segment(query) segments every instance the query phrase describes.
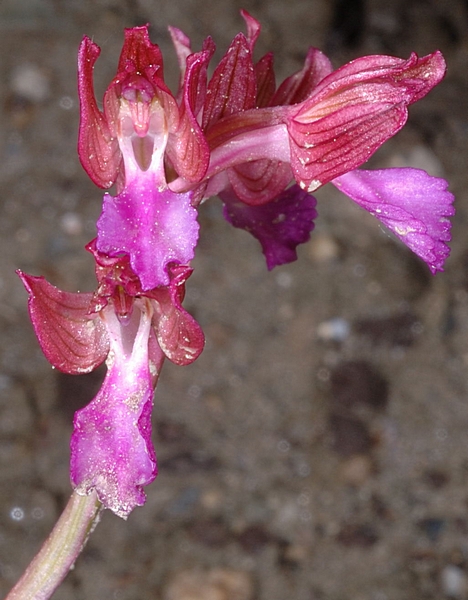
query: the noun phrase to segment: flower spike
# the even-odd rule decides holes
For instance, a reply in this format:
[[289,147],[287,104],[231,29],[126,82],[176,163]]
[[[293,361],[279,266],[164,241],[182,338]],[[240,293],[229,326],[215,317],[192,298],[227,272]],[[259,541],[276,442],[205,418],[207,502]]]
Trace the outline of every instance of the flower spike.
[[151,436],[152,395],[165,357],[180,366],[192,363],[205,346],[202,329],[182,304],[199,234],[197,208],[212,195],[219,195],[224,205],[224,217],[234,226],[250,232],[260,243],[269,269],[296,260],[298,245],[309,240],[317,216],[316,199],[310,194],[329,181],[375,217],[427,263],[432,272],[441,271],[448,255],[453,198],[445,181],[413,168],[370,170],[359,169],[371,155],[406,123],[409,106],[426,95],[445,75],[445,62],[439,51],[419,59],[414,53],[408,60],[387,56],[369,56],[357,59],[334,71],[328,58],[318,50],[310,47],[303,67],[277,86],[270,52],[255,62],[253,56],[261,24],[242,10],[247,32],[236,36],[209,79],[208,66],[214,54],[214,42],[208,37],[199,52],[192,52],[189,38],[178,29],[169,29],[180,68],[179,89],[174,96],[164,81],[163,60],[159,47],[150,41],[147,25],[126,30],[116,75],[104,93],[103,110],[99,109],[93,90],[93,69],[101,50],[88,37],[82,40],[78,61],[78,82],[81,111],[78,150],[83,167],[96,185],[107,190],[116,183],[115,196],[105,193],[96,239],[87,246],[95,261],[98,284],[94,293],[76,294],[60,291],[41,278],[19,273],[28,292],[30,317],[45,355],[54,366],[68,373],[88,372],[106,359],[108,371],[100,391],[91,403],[76,414],[71,445],[71,479],[79,495],[96,491],[102,504],[124,518],[145,500],[144,487],[156,477],[157,467]]

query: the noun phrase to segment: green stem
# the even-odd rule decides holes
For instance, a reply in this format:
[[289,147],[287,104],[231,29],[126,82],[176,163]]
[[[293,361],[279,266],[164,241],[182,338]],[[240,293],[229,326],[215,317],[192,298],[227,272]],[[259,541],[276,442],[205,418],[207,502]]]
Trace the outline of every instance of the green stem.
[[94,492],[86,496],[80,496],[74,492],[71,497],[65,509],[47,540],[5,600],[48,600],[67,574],[85,545],[89,536],[99,521],[100,510],[102,506]]

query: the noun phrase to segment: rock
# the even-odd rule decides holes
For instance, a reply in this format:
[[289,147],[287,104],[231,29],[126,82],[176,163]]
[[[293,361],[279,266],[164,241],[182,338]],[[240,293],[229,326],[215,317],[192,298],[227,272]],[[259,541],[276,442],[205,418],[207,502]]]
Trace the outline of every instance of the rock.
[[32,64],[24,63],[16,67],[12,73],[11,82],[11,88],[14,93],[23,98],[33,103],[42,102],[50,96],[50,83],[48,78],[40,68]]
[[340,249],[338,244],[333,237],[324,233],[314,233],[308,246],[309,256],[312,261],[318,263],[326,263],[335,260],[339,257]]
[[331,374],[331,394],[333,403],[337,408],[350,410],[359,405],[364,405],[379,410],[384,409],[388,403],[389,387],[387,380],[371,365],[364,361],[355,360],[341,363],[334,368]]
[[185,571],[177,573],[167,587],[163,596],[164,600],[251,600],[253,597],[253,586],[250,575],[243,571],[217,568],[206,572],[198,571]]
[[356,333],[364,335],[374,344],[385,344],[391,346],[409,347],[413,345],[417,338],[423,332],[423,327],[421,323],[413,313],[409,312],[403,312],[403,313],[391,315],[384,318],[379,318],[359,319],[354,325],[354,329]]
[[341,529],[337,536],[337,541],[341,544],[347,547],[353,547],[368,548],[374,545],[379,539],[379,537],[373,525],[369,523],[364,523],[360,524],[347,524]]
[[317,335],[321,340],[326,341],[342,342],[349,336],[350,330],[350,323],[343,318],[337,317],[320,323],[317,328]]
[[443,594],[451,598],[465,598],[468,590],[468,580],[467,576],[462,569],[454,565],[447,565],[442,569],[441,576],[441,582]]
[[329,417],[329,428],[332,435],[332,448],[339,454],[344,457],[349,457],[353,455],[360,455],[370,453],[373,445],[372,439],[369,431],[365,423],[356,418],[333,413]]
[[340,473],[342,480],[349,485],[360,486],[366,482],[372,473],[372,469],[373,467],[372,462],[368,456],[357,454],[345,460],[341,466]]

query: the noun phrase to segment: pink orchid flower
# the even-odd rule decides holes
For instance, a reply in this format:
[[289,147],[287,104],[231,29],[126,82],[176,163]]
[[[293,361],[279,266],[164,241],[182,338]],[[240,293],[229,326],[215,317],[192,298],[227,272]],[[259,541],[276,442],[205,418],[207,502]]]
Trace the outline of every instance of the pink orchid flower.
[[442,269],[448,254],[453,197],[447,190],[447,182],[416,169],[359,170],[360,166],[406,123],[408,106],[428,93],[445,75],[445,63],[439,51],[420,59],[414,54],[407,60],[386,56],[370,56],[358,59],[334,71],[322,52],[310,48],[303,68],[276,87],[271,53],[254,63],[254,47],[260,31],[259,23],[243,10],[248,35],[238,34],[209,78],[206,71],[214,52],[214,42],[207,37],[200,52],[192,52],[188,38],[178,29],[170,28],[180,67],[180,89],[174,95],[164,83],[162,56],[158,46],[150,42],[147,25],[127,30],[115,78],[105,92],[102,111],[98,108],[93,89],[93,68],[101,50],[86,36],[80,46],[78,76],[81,113],[78,148],[82,166],[100,188],[117,187],[114,197],[106,192],[96,240],[87,246],[94,256],[98,286],[94,294],[62,292],[41,278],[20,274],[29,294],[29,313],[44,353],[53,366],[68,373],[85,373],[106,360],[108,371],[100,391],[89,405],[76,413],[71,444],[71,480],[81,495],[96,489],[102,504],[124,518],[145,499],[143,488],[155,478],[157,471],[150,422],[153,392],[165,356],[180,366],[194,361],[203,349],[204,339],[200,327],[181,305],[198,237],[197,208],[202,201],[216,194],[223,200],[225,219],[258,238],[269,268],[297,259],[296,247],[309,239],[317,215],[314,191],[329,181],[388,227],[435,272]]
[[103,212],[98,224],[97,249],[113,256],[125,251],[145,290],[168,283],[167,264],[173,261],[185,264],[192,259],[198,236],[196,208],[201,201],[218,194],[225,204],[225,217],[234,225],[245,229],[260,240],[270,268],[296,259],[296,246],[308,240],[314,225],[316,201],[311,193],[330,181],[389,228],[435,272],[441,270],[449,251],[448,246],[453,197],[444,181],[412,168],[388,169],[373,172],[356,170],[388,139],[401,129],[407,120],[408,106],[428,93],[445,75],[445,62],[439,51],[420,59],[414,54],[407,60],[386,56],[368,56],[354,60],[334,72],[328,59],[317,49],[309,49],[304,67],[276,88],[271,53],[254,63],[253,48],[260,32],[260,24],[243,10],[248,36],[238,33],[208,81],[207,67],[215,49],[211,38],[206,39],[200,52],[193,53],[188,38],[176,28],[170,28],[181,70],[179,91],[174,96],[164,83],[162,57],[159,48],[150,41],[146,26],[126,30],[117,74],[105,93],[102,113],[98,108],[93,89],[92,72],[100,50],[88,37],[83,40],[79,56],[79,86],[81,106],[79,153],[83,166],[96,184],[106,189],[117,183],[117,196],[105,195]]
[[184,296],[185,282],[192,270],[182,265],[172,265],[169,272],[170,285],[145,291],[130,267],[128,256],[114,258],[101,254],[92,241],[87,248],[95,257],[98,288],[94,293],[72,293],[59,290],[42,278],[19,273],[29,294],[29,310],[31,319],[44,354],[54,367],[68,374],[82,374],[92,371],[105,360],[108,370],[100,391],[91,403],[76,413],[71,444],[71,480],[78,493],[86,494],[95,488],[102,503],[122,517],[126,517],[134,507],[144,503],[145,495],[142,488],[152,482],[157,474],[156,459],[151,438],[151,416],[153,393],[165,357],[179,365],[189,364],[198,357],[204,347],[204,337],[200,325],[180,306]]

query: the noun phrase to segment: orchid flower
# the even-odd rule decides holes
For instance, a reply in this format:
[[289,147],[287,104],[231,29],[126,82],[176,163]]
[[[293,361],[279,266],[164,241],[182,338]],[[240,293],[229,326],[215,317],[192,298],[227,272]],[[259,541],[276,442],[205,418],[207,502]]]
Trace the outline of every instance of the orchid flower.
[[414,169],[356,170],[388,139],[397,133],[406,122],[409,105],[425,96],[445,75],[445,62],[439,51],[420,59],[414,54],[407,60],[386,56],[369,56],[356,59],[335,71],[326,57],[318,49],[310,48],[303,68],[276,87],[271,53],[254,63],[253,54],[261,25],[243,10],[248,35],[238,33],[208,81],[207,67],[215,49],[212,39],[207,37],[200,52],[192,52],[188,38],[176,28],[170,28],[181,70],[179,91],[174,96],[164,83],[162,57],[158,46],[150,42],[147,26],[127,29],[116,76],[104,94],[103,112],[99,110],[93,91],[92,70],[101,50],[85,36],[79,53],[79,87],[81,106],[79,153],[85,170],[97,185],[106,189],[117,183],[117,196],[105,195],[103,212],[98,223],[97,249],[113,256],[125,251],[145,290],[168,283],[167,264],[172,261],[185,263],[192,259],[198,236],[195,207],[210,196],[219,195],[225,205],[224,216],[234,225],[250,232],[261,242],[269,268],[296,259],[296,246],[308,240],[316,215],[314,191],[330,181],[389,228],[435,272],[442,269],[448,250],[452,197],[444,181]]
[[135,506],[143,504],[145,499],[142,487],[153,481],[157,474],[156,459],[151,439],[151,415],[153,392],[165,357],[179,365],[186,365],[195,360],[203,349],[204,337],[199,325],[182,307],[186,279],[191,275],[191,268],[174,264],[169,271],[169,286],[143,291],[139,280],[132,271],[127,256],[114,258],[101,254],[92,241],[87,247],[95,257],[98,286],[94,293],[72,293],[59,290],[42,278],[19,273],[29,294],[29,308],[31,319],[44,354],[53,366],[67,374],[89,373],[106,359],[108,370],[100,391],[91,403],[76,413],[71,444],[71,480],[78,493],[86,494],[95,488],[102,503],[122,517],[126,517]]
[[445,62],[439,51],[420,59],[414,54],[407,60],[386,56],[366,56],[335,70],[319,49],[309,49],[303,68],[276,87],[271,53],[254,63],[253,54],[261,25],[243,10],[248,35],[238,33],[209,79],[206,71],[214,52],[214,42],[207,37],[200,52],[192,52],[189,39],[178,29],[169,28],[180,65],[180,84],[176,95],[165,85],[161,49],[150,41],[147,26],[127,29],[116,75],[104,94],[102,111],[98,106],[93,90],[93,69],[101,49],[86,36],[79,50],[78,75],[81,115],[78,149],[83,168],[98,186],[107,190],[115,185],[115,196],[105,193],[96,239],[87,246],[96,261],[97,290],[93,293],[62,292],[43,279],[19,273],[29,293],[30,316],[44,353],[52,365],[68,373],[85,373],[106,360],[108,371],[100,391],[89,405],[76,413],[71,448],[71,480],[79,495],[96,491],[102,504],[124,518],[145,499],[143,488],[156,477],[156,459],[151,440],[152,393],[165,357],[182,366],[196,360],[205,340],[198,324],[181,306],[198,238],[197,210],[201,202],[216,194],[223,200],[225,219],[255,236],[261,244],[269,268],[297,259],[296,246],[309,240],[317,213],[313,191],[330,182],[387,226],[435,272],[442,269],[448,253],[453,198],[443,180],[416,169],[359,170],[360,166],[406,123],[409,105],[425,96],[445,75]]

